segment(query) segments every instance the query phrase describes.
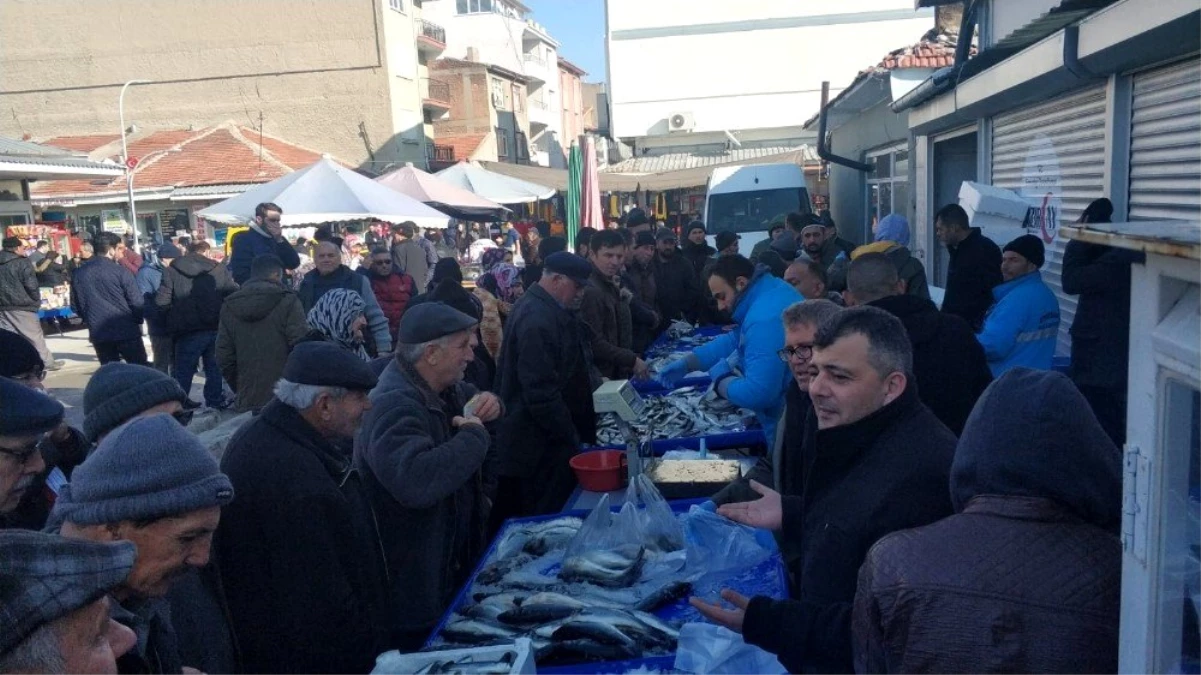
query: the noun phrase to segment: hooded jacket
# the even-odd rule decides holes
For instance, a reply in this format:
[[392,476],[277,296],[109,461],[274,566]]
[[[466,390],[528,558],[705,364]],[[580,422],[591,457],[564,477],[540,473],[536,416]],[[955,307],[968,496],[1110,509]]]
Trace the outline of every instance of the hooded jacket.
[[392,615],[387,620],[397,634],[430,631],[449,606],[461,583],[469,576],[485,545],[484,535],[488,509],[485,494],[496,492],[489,432],[480,424],[452,428],[451,419],[462,414],[463,406],[477,391],[462,381],[441,394],[434,393],[415,369],[396,358],[387,366],[370,396],[373,407],[364,416],[355,446],[355,464],[363,472],[383,537],[392,586],[385,602]]
[[1097,673],[1117,671],[1122,546],[1117,535],[1121,520],[1122,490],[1121,454],[1101,428],[1083,397],[1063,374],[1019,368],[1008,371],[987,389],[967,423],[951,468],[950,491],[956,514],[927,526],[886,536],[873,546],[859,576],[854,612],[854,658],[857,672]]
[[625,379],[630,376],[638,356],[633,350],[633,324],[629,303],[622,298],[621,289],[615,281],[606,278],[594,267],[591,276],[591,284],[584,289],[579,311],[580,318],[591,328],[593,336],[592,347],[595,365],[603,377],[614,379]]
[[852,672],[851,610],[856,590],[857,572],[872,545],[886,534],[934,522],[952,513],[947,487],[956,439],[921,402],[912,387],[907,387],[898,398],[855,423],[818,430],[815,414],[807,418],[804,483],[801,496],[784,496],[782,536],[786,542],[800,542],[793,569],[797,588],[794,600],[776,600],[761,596],[750,600],[743,628],[745,641],[775,653],[789,672]]
[[11,251],[3,250],[0,254],[0,311],[26,311],[37,312],[40,307],[40,291],[33,264],[25,257]]
[[784,329],[781,317],[787,307],[803,299],[792,286],[770,274],[766,267],[759,266],[749,284],[737,300],[732,314],[737,327],[695,350],[693,354],[698,368],[708,370],[722,360],[729,361],[736,375],[724,386],[725,396],[732,404],[754,411],[768,439],[774,439],[777,424],[784,405],[784,393],[791,376],[786,365],[778,358],[777,351],[784,347]]
[[98,255],[93,257],[76,270],[71,285],[71,304],[73,309],[88,326],[91,342],[115,342],[132,339],[140,339],[144,298],[136,283],[134,276],[120,264],[107,257]]
[[329,275],[321,275],[318,269],[314,269],[306,273],[297,293],[306,314],[326,291],[336,288],[341,288],[356,292],[362,297],[365,306],[364,313],[377,353],[381,355],[392,352],[392,341],[387,320],[375,296],[370,282],[365,276],[352,271],[346,265],[341,265]]
[[977,337],[983,347],[994,377],[998,377],[1011,367],[1018,366],[1047,370],[1051,369],[1056,348],[1060,321],[1060,313],[1057,299],[1037,270],[997,286],[993,291],[996,302],[986,317],[983,328]]
[[281,376],[290,351],[309,331],[304,311],[296,294],[277,283],[265,280],[251,280],[242,288],[228,297],[222,307],[216,346],[216,354],[223,378],[237,394],[236,409],[240,412],[261,408],[271,400],[275,383]]
[[224,264],[218,263],[198,253],[188,253],[175,261],[165,270],[162,282],[156,296],[156,305],[165,310],[167,329],[173,336],[200,331],[214,331],[218,329],[222,304],[226,296],[235,291],[238,287]]
[[272,254],[278,256],[287,270],[296,270],[300,264],[299,253],[285,240],[277,241],[263,231],[256,222],[251,224],[250,229],[235,235],[231,247],[229,266],[233,279],[240,284],[250,280],[252,262],[256,257]]
[[907,295],[884,297],[869,303],[894,315],[904,324],[913,349],[913,366],[919,397],[954,434],[960,434],[978,398],[993,379],[982,347],[964,320],[959,317],[943,313],[929,300]]

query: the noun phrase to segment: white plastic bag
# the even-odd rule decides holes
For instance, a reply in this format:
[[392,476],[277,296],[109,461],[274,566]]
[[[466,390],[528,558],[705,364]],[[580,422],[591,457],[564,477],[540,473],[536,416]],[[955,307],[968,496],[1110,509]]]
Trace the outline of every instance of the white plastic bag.
[[715,675],[753,673],[769,675],[779,675],[787,672],[775,656],[757,647],[746,644],[741,635],[718,625],[707,623],[688,623],[681,627],[674,668],[684,672]]

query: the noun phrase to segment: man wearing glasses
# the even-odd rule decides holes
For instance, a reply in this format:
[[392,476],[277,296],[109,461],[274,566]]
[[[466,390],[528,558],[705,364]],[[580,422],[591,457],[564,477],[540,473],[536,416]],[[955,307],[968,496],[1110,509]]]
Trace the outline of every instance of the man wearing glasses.
[[42,455],[43,438],[61,424],[64,412],[63,406],[44,393],[13,379],[0,377],[0,528],[23,527],[24,523],[9,519],[36,485],[39,476],[47,467]]
[[369,265],[359,267],[357,271],[367,277],[377,301],[388,322],[392,343],[396,344],[400,321],[412,297],[418,293],[413,277],[395,269],[390,251],[384,245],[372,248]]
[[279,257],[285,269],[294,270],[300,266],[300,256],[285,239],[282,233],[282,209],[277,205],[269,202],[258,204],[255,217],[250,224],[250,229],[236,235],[232,243],[232,248],[228,267],[235,281],[240,285],[248,281],[251,275],[251,265],[255,257],[271,254]]

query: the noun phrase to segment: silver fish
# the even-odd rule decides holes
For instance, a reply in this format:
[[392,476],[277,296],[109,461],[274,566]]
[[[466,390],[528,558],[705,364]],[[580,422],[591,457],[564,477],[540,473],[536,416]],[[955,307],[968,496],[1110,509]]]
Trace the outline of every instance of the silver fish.
[[626,546],[612,551],[602,550],[587,551],[564,561],[559,573],[560,578],[566,581],[584,581],[601,586],[614,587],[626,587],[632,585],[640,577],[645,551],[643,547]]
[[625,648],[631,651],[641,651],[636,641],[613,625],[603,621],[583,618],[568,621],[562,624],[555,632],[552,638],[556,641],[564,641],[576,639],[585,639],[609,645]]
[[678,600],[688,594],[692,588],[692,584],[684,581],[673,581],[654,591],[641,601],[635,605],[635,609],[646,612],[651,612],[663,606]]
[[460,619],[447,624],[440,633],[441,637],[449,641],[464,644],[478,644],[498,640],[508,640],[518,636],[518,632],[509,628],[472,619]]
[[496,617],[501,623],[511,625],[521,625],[540,624],[565,618],[573,615],[581,611],[580,607],[558,604],[540,604],[527,602],[518,607],[504,612]]

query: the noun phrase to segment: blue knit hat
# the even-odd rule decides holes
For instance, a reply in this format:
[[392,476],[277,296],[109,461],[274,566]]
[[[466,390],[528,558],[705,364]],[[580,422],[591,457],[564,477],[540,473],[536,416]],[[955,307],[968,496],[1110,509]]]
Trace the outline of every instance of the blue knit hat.
[[186,402],[186,395],[175,379],[151,367],[119,362],[111,362],[102,366],[93,375],[84,390],[83,399],[84,420],[83,431],[94,443],[101,436],[123,423],[153,407],[171,401]]
[[231,482],[195,435],[187,431],[169,415],[161,413],[152,416],[136,418],[112,431],[72,474],[71,482],[59,493],[50,521],[55,522],[69,521],[79,525],[107,524],[130,520],[150,520],[228,504],[235,496]]

